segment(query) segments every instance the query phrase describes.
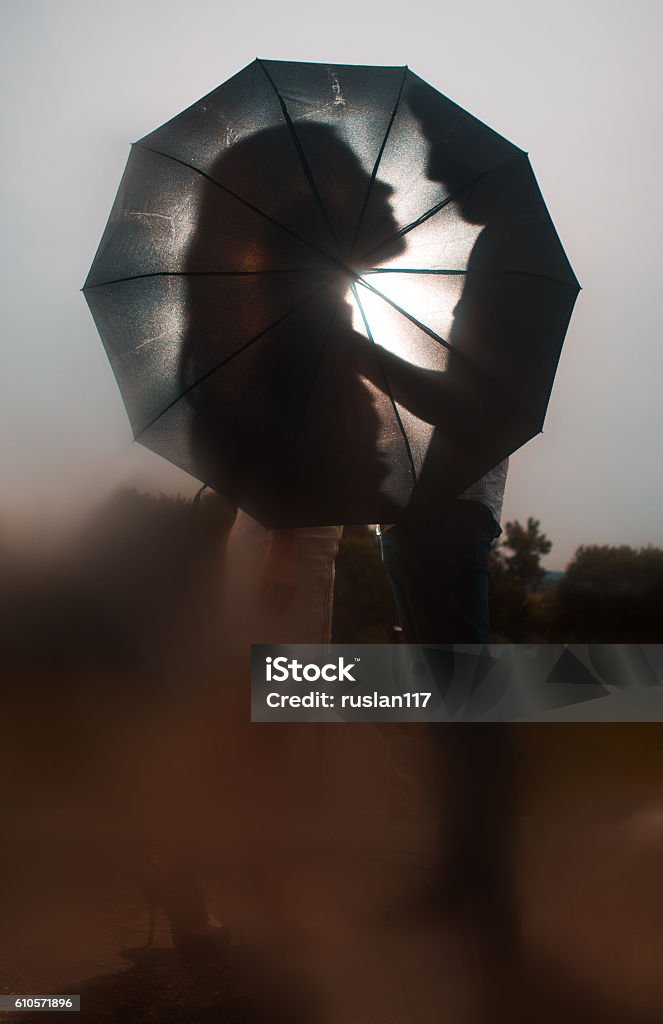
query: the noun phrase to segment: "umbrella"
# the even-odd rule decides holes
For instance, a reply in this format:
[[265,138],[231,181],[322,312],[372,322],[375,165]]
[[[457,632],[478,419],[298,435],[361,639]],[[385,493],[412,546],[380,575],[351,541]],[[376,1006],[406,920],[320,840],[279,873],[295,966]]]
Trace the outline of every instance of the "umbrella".
[[579,288],[541,196],[527,155],[405,68],[330,65],[256,60],[203,99],[134,144],[84,291],[120,388],[136,440],[219,491],[268,526],[392,521],[436,515],[442,505],[541,430],[565,333]]

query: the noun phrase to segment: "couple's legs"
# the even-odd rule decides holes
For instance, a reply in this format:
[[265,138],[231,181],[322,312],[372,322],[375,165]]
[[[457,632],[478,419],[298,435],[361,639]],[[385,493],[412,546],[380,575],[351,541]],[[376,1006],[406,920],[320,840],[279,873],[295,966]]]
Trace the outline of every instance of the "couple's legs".
[[409,643],[483,643],[488,641],[488,553],[494,534],[494,525],[490,511],[480,503],[463,499],[453,503],[434,526],[397,525],[384,533],[381,539],[383,560],[389,574],[405,640]]
[[[427,725],[434,770],[440,844],[430,898],[440,911],[478,918],[491,935],[498,930],[504,940],[517,931],[512,885],[514,802],[514,777],[509,726],[499,723],[482,724],[456,722]],[[479,503],[460,498],[431,528],[398,525],[384,533],[381,540],[383,559],[388,572],[406,642],[422,644],[481,643],[488,642],[488,555],[495,528],[489,509]]]
[[331,642],[334,565],[343,528],[334,526],[294,529],[295,587],[284,606],[273,607],[261,591],[261,576],[265,554],[269,540],[269,531],[240,509],[229,539],[226,566],[226,616],[228,624],[229,643],[248,652],[250,643],[327,644]]

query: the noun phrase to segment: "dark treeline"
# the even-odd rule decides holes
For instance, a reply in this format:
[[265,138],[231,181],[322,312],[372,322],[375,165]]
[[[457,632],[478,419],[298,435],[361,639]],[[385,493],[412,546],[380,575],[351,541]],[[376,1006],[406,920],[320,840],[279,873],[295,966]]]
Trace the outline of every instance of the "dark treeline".
[[[493,642],[533,642],[622,643],[663,642],[663,550],[652,547],[640,548],[586,545],[579,547],[559,580],[550,582],[540,562],[554,547],[536,519],[529,518],[526,524],[508,522],[490,557],[490,591],[491,635]],[[397,620],[388,584],[380,565],[376,541],[362,527],[346,528],[337,565],[337,581],[334,617],[334,640],[346,642],[390,642],[395,636],[393,628]]]
[[580,546],[568,567],[564,578],[556,589],[550,613],[549,639],[580,642],[661,642],[663,638],[663,550],[651,547],[635,550],[626,546]]
[[518,523],[506,523],[503,536],[491,558],[491,608],[493,629],[497,636],[513,642],[557,642],[598,643],[660,642],[663,637],[663,550],[652,547],[641,548],[583,545],[578,548],[558,582],[549,584],[539,561],[552,550],[552,542],[541,532],[539,521],[529,518],[525,527]]
[[[95,509],[74,535],[49,558],[3,548],[0,560],[0,629],[5,669],[49,675],[88,669],[149,671],[153,660],[165,647],[204,651],[202,636],[219,610],[218,597],[222,585],[224,540],[232,524],[233,512],[223,500],[210,492],[200,502],[121,490]],[[493,640],[515,642],[657,642],[663,639],[663,549],[583,545],[578,549],[560,579],[551,584],[540,562],[553,548],[537,520],[531,518],[524,524],[508,521],[491,557],[491,619]],[[363,527],[346,527],[337,564],[333,635],[336,642],[391,642],[398,638],[396,613],[373,533]]]

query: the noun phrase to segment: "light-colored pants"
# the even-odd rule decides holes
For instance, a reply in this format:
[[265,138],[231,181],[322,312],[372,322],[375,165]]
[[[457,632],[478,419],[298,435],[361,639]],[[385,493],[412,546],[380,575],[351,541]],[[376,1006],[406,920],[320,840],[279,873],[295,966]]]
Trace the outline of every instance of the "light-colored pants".
[[270,532],[240,509],[229,537],[226,566],[226,618],[233,639],[242,643],[261,643],[318,644],[331,642],[334,577],[334,565],[343,528],[339,526],[300,528],[293,531],[297,576],[296,590],[285,608],[278,611],[269,605],[260,591],[260,578]]

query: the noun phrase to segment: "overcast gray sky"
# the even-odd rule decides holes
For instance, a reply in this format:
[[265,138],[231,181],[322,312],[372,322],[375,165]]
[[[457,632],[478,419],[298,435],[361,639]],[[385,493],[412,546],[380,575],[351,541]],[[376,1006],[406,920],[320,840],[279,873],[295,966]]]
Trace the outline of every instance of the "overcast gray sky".
[[663,293],[660,281],[661,185],[661,58],[663,6],[659,1],[477,0],[470,4],[363,0],[354,4],[214,0],[3,0],[0,73],[3,158],[1,170],[2,400],[0,404],[0,524],[30,529],[48,520],[58,523],[121,481],[191,494],[196,483],[132,441],[123,403],[80,289],[93,257],[127,158],[129,145],[228,78],[254,58],[405,65],[529,153],[547,204],[582,288],[566,341],[543,433],[513,457],[505,502],[505,518],[538,517],[554,545],[547,567],[562,569],[579,543],[663,544],[662,414],[661,410]]

